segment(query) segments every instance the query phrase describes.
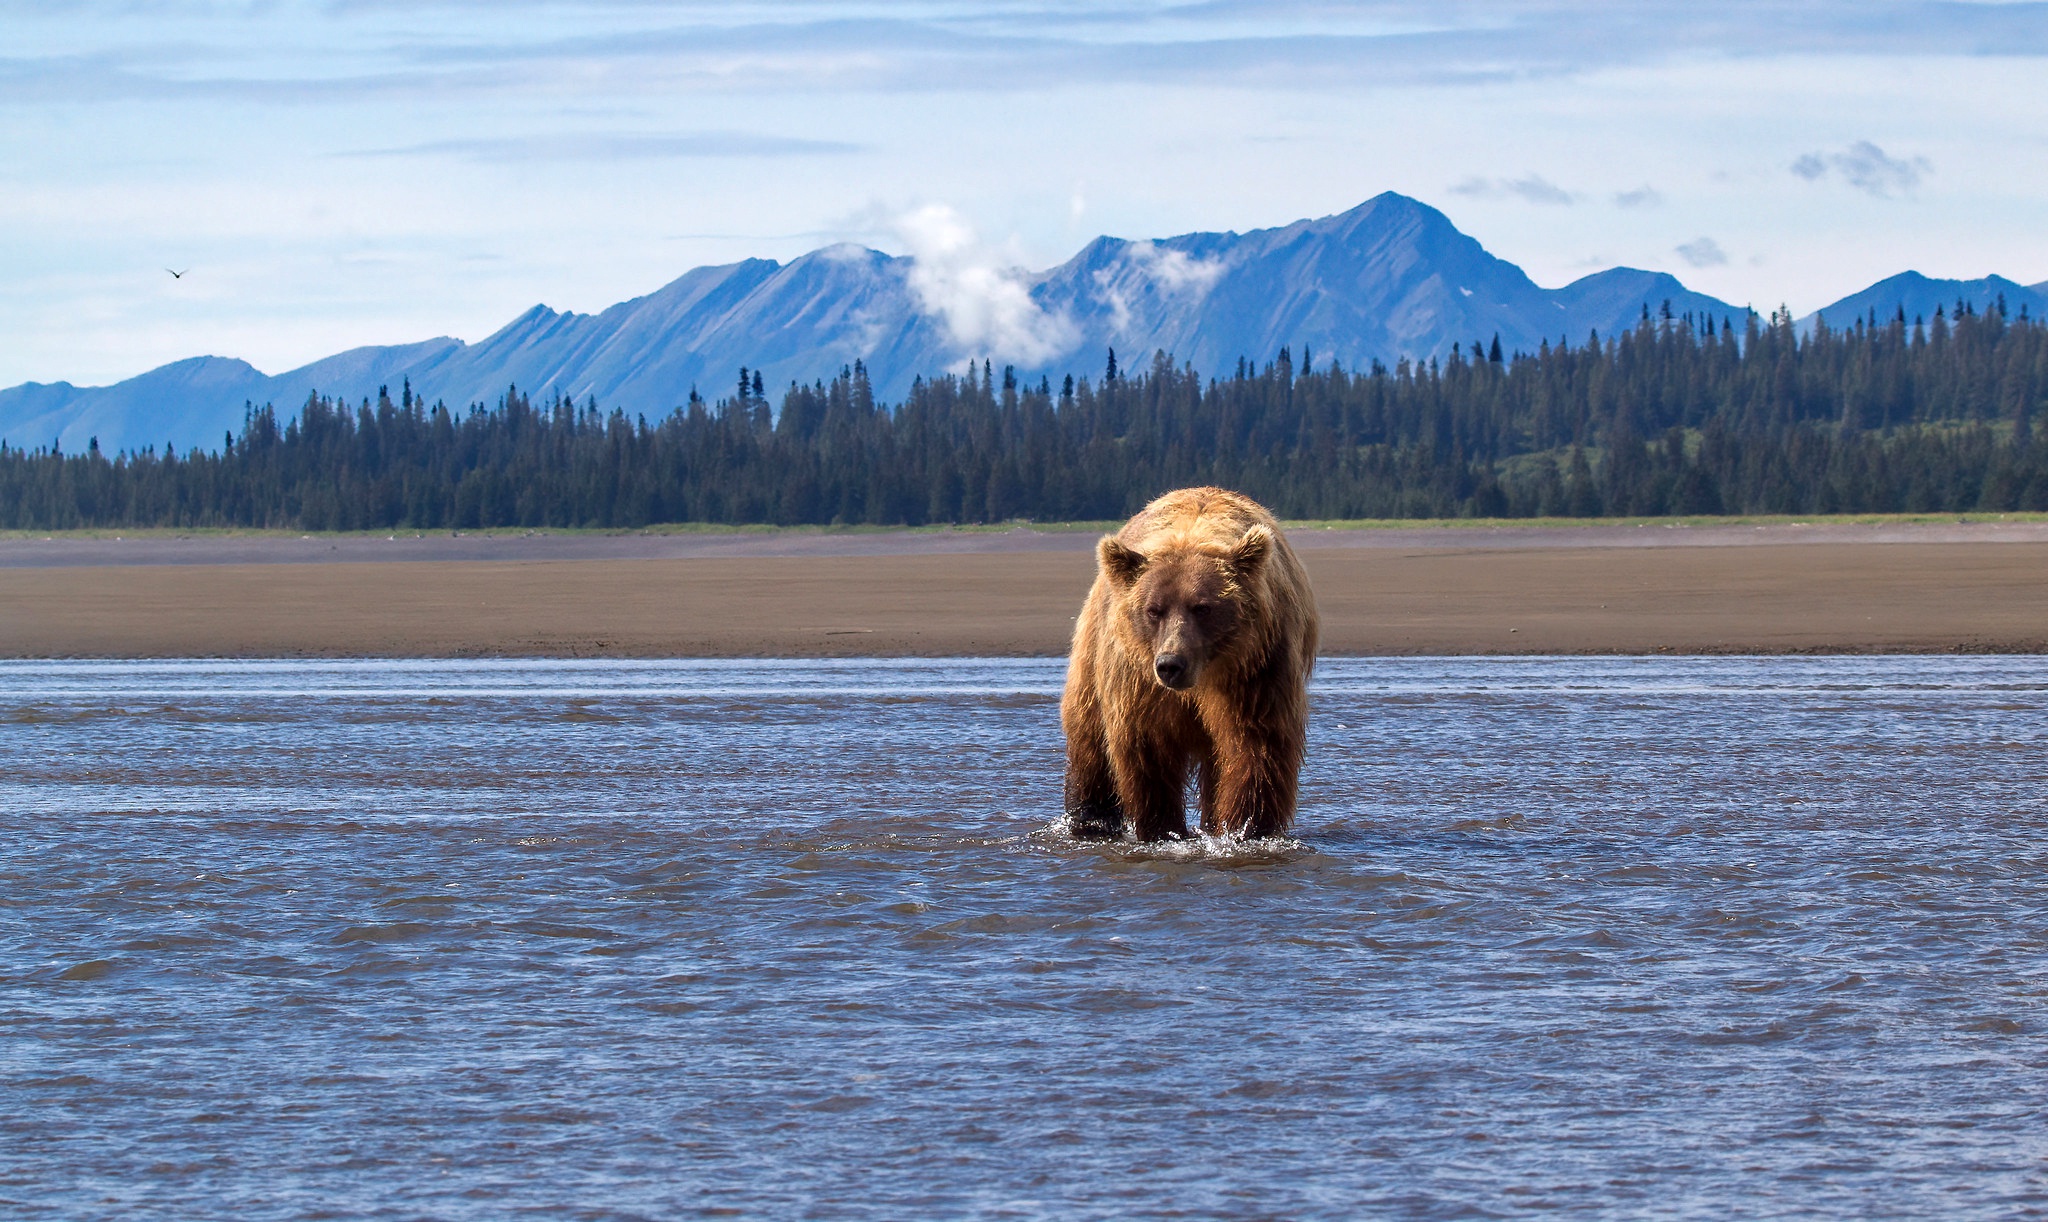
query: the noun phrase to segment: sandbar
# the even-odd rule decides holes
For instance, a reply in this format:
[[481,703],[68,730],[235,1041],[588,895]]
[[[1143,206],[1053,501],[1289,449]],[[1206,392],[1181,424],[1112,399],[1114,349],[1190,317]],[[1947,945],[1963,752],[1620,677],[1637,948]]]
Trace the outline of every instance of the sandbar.
[[[8,539],[0,542],[0,657],[564,656],[673,657],[1005,656],[1062,654],[1093,571],[1094,531],[1006,531],[535,536],[499,535]],[[1341,655],[2048,652],[2048,524],[1861,525],[1820,523],[1804,526],[1598,527],[1291,531],[1321,603],[1324,653]]]

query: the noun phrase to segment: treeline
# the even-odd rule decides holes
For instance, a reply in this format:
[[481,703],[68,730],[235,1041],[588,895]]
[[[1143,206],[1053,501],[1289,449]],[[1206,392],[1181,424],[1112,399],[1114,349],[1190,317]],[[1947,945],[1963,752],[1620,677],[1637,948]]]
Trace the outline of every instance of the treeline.
[[1497,341],[1456,346],[1447,359],[1350,369],[1288,352],[1209,380],[1161,353],[1135,374],[1110,363],[1100,378],[1028,385],[988,364],[918,382],[900,405],[878,404],[858,363],[830,380],[790,386],[772,408],[756,373],[715,404],[697,396],[659,421],[509,389],[496,405],[453,410],[401,390],[354,406],[315,396],[291,420],[252,405],[243,429],[217,452],[65,453],[0,446],[0,527],[242,526],[332,529],[639,526],[659,522],[892,524],[1120,518],[1167,488],[1207,482],[1242,489],[1290,518],[1877,512],[2048,509],[2048,444],[2033,425],[2048,393],[2048,326],[1962,305],[1926,320],[1868,318],[1799,336],[1787,312],[1742,321],[1650,316],[1624,334],[1504,356]]

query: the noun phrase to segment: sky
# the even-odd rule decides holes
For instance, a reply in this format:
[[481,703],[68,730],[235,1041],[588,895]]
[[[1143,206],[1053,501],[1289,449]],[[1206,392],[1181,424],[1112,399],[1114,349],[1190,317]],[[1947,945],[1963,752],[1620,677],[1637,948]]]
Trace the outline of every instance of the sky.
[[784,260],[836,241],[945,257],[1005,292],[1007,268],[1048,269],[1101,233],[1127,238],[1263,228],[1342,211],[1388,189],[1421,199],[1548,288],[1616,264],[1665,271],[1725,301],[1804,314],[1896,272],[2048,281],[2048,2],[1896,3],[1889,0],[1423,3],[874,0],[866,3],[456,0],[0,2],[0,380],[107,384],[185,356],[237,356],[272,374],[357,345],[487,336],[535,302],[586,313],[651,291],[693,267],[756,257]]

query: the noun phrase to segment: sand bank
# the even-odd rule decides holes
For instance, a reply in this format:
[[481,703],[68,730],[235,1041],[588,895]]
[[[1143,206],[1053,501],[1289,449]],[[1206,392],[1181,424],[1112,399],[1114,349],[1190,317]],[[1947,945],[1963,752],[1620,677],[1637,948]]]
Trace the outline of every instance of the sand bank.
[[[991,554],[1034,552],[1087,553],[1107,524],[1087,526],[896,530],[810,528],[718,530],[675,529],[608,533],[513,530],[338,534],[142,532],[0,533],[0,568],[120,565],[682,559]],[[1295,525],[1289,536],[1302,551],[1372,549],[1512,549],[1784,546],[1823,543],[2048,543],[2048,520],[1849,521],[1825,520],[1748,523],[1730,521],[1544,524],[1460,524],[1333,528]]]
[[[0,656],[771,656],[1060,654],[1092,572],[1092,532],[935,533],[369,538],[17,539],[0,542]],[[2039,525],[1618,527],[1293,532],[1322,604],[1325,652],[1336,654],[2048,651],[2048,527]]]

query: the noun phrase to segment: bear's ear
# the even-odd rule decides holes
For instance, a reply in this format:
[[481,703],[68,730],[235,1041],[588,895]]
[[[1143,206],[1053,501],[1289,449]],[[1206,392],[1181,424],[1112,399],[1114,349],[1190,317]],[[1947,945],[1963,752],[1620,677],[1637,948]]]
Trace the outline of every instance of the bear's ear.
[[1228,559],[1231,569],[1240,576],[1250,576],[1258,571],[1270,553],[1273,541],[1273,535],[1263,526],[1253,525],[1231,550]]
[[1106,535],[1099,541],[1098,552],[1101,571],[1117,586],[1127,586],[1134,582],[1145,566],[1147,557],[1123,544],[1113,535]]

